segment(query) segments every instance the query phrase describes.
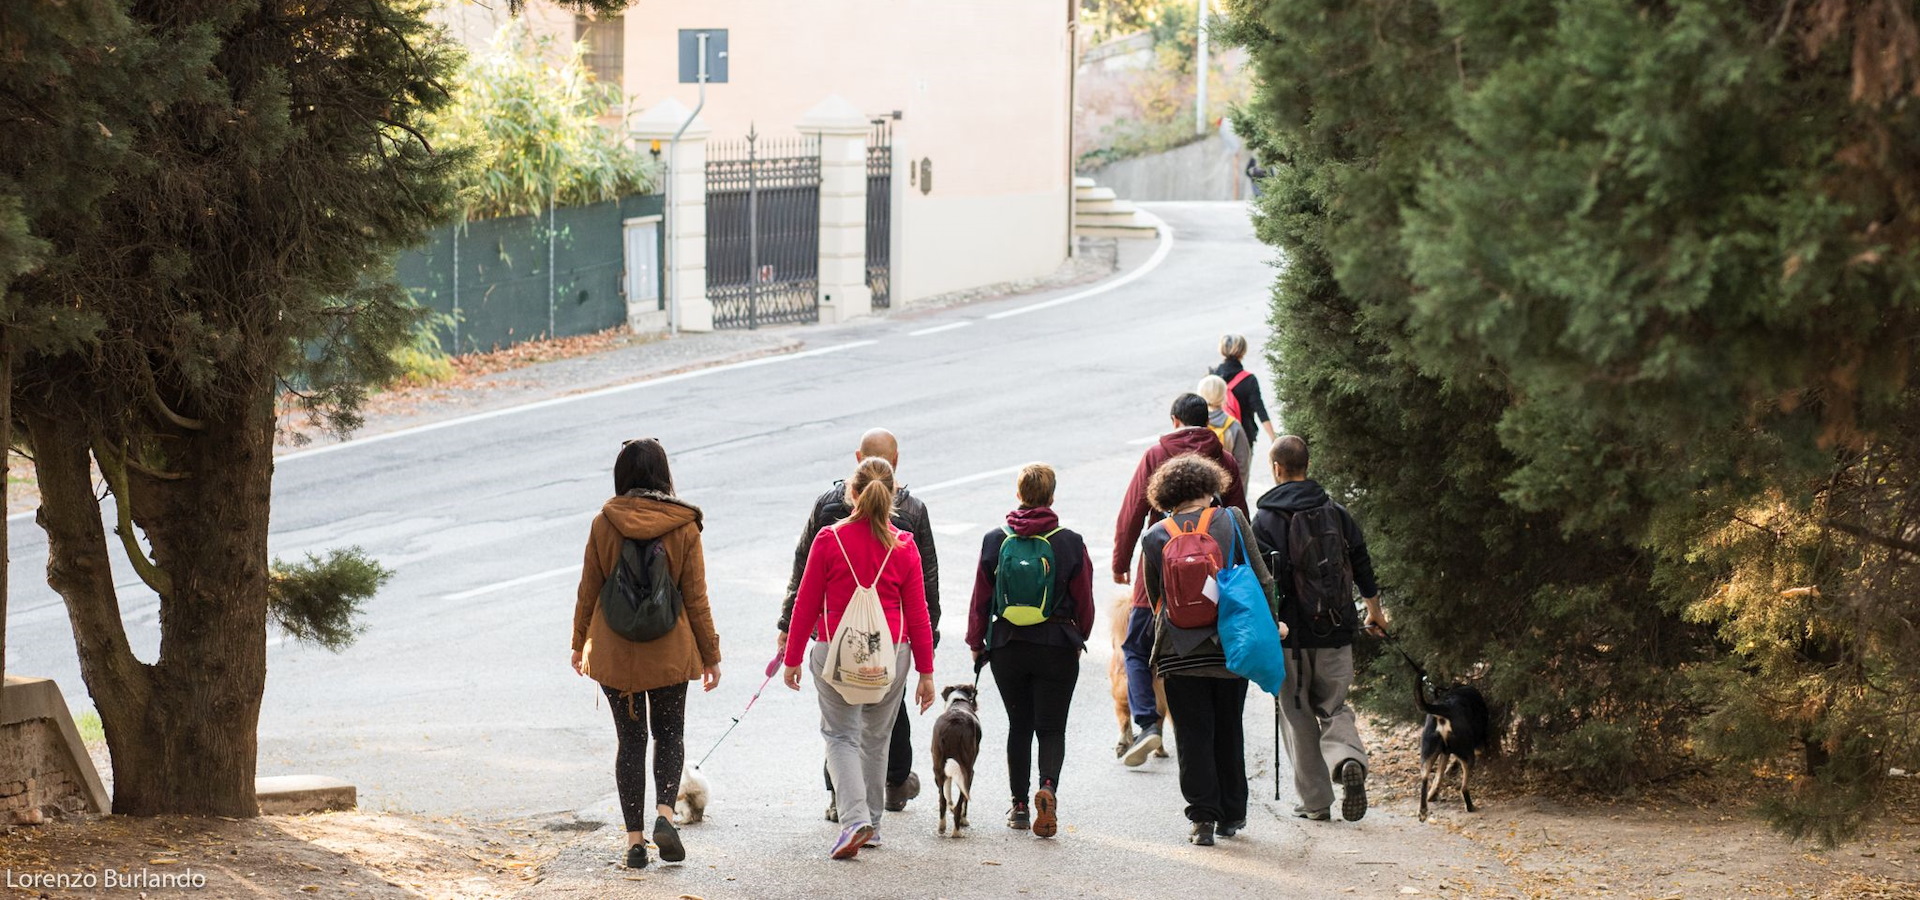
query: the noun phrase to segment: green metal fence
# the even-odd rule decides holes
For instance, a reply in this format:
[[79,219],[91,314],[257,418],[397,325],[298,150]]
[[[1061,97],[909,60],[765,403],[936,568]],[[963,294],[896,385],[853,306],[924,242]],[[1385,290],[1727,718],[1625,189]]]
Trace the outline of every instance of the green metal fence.
[[[650,193],[588,206],[555,208],[550,215],[508,217],[464,223],[438,230],[425,247],[404,253],[396,262],[397,278],[419,304],[454,319],[439,335],[443,349],[452,354],[485,351],[551,335],[561,337],[599,332],[627,322],[625,221],[663,214],[664,196]],[[664,310],[663,266],[652,266],[657,286],[653,292]],[[664,228],[656,228],[653,261],[664,260]]]

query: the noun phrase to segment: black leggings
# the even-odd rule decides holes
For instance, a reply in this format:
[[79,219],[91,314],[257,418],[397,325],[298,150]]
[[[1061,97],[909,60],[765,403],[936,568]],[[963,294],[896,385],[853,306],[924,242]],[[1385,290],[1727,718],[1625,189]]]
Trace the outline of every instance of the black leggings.
[[1064,758],[1067,721],[1078,675],[1080,650],[1012,640],[992,653],[990,660],[993,675],[1008,716],[1007,757],[1012,798],[1016,803],[1028,800],[1034,739],[1038,737],[1041,786],[1057,790]]
[[620,802],[627,832],[644,832],[654,814],[646,802],[646,754],[650,727],[657,741],[654,757],[655,803],[671,807],[677,800],[684,761],[684,722],[688,685],[681,683],[642,692],[624,693],[602,685],[612,708],[618,739],[615,773]]

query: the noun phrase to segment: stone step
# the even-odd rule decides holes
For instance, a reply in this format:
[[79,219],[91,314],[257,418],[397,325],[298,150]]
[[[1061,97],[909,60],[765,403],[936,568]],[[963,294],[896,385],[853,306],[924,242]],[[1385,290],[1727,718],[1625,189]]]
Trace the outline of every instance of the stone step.
[[1137,209],[1130,201],[1114,199],[1112,200],[1082,200],[1075,203],[1076,216],[1107,215],[1114,215],[1131,216]]
[[1096,186],[1096,182],[1093,178],[1086,176],[1076,176],[1074,179],[1074,188],[1092,188]]
[[357,791],[354,785],[336,778],[311,775],[256,777],[256,797],[262,815],[304,815],[321,812],[354,810],[357,805]]
[[1131,227],[1142,223],[1131,213],[1123,214],[1099,214],[1091,216],[1077,216],[1074,223],[1076,228],[1087,227]]
[[1075,194],[1076,202],[1082,200],[1110,200],[1116,198],[1116,194],[1111,188],[1101,187],[1076,187]]
[[1125,219],[1116,219],[1108,221],[1075,223],[1074,233],[1078,236],[1087,237],[1105,237],[1129,239],[1153,239],[1158,237],[1158,225],[1154,219],[1136,213]]

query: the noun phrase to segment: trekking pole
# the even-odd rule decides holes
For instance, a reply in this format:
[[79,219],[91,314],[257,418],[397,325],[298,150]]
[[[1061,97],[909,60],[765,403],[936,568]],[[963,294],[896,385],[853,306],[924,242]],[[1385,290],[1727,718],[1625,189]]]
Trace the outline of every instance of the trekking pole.
[[733,731],[765,690],[780,667],[781,654],[777,652],[766,668],[766,677],[747,703],[746,707],[737,715],[732,717],[729,727],[695,766],[696,769],[703,768],[705,763]]
[[1274,697],[1274,713],[1275,717],[1274,730],[1274,752],[1273,756],[1275,795],[1275,800],[1280,801],[1282,797],[1281,792],[1281,777],[1279,767],[1279,761],[1281,757],[1281,717],[1283,713],[1281,697],[1277,693]]

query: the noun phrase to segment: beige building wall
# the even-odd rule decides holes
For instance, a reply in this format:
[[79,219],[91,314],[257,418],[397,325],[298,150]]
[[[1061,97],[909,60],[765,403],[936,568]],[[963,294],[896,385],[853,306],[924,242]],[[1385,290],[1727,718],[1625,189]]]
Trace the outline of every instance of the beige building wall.
[[[506,0],[442,0],[429,11],[428,18],[446,28],[450,36],[474,52],[483,51],[488,48],[499,29],[512,20]],[[575,14],[543,0],[529,0],[522,14],[533,34],[552,38],[562,51],[574,42]]]
[[917,182],[906,189],[894,251],[895,304],[939,293],[1048,274],[1068,255],[1070,238],[1071,0],[637,0],[626,13],[625,86],[631,107],[644,109],[671,95],[692,108],[698,101],[697,87],[677,83],[677,35],[680,28],[726,28],[729,32],[729,84],[709,86],[702,117],[716,142],[733,142],[755,126],[762,135],[790,135],[802,114],[836,93],[873,117],[900,110],[894,141],[905,159],[931,161],[932,190],[923,194]]

